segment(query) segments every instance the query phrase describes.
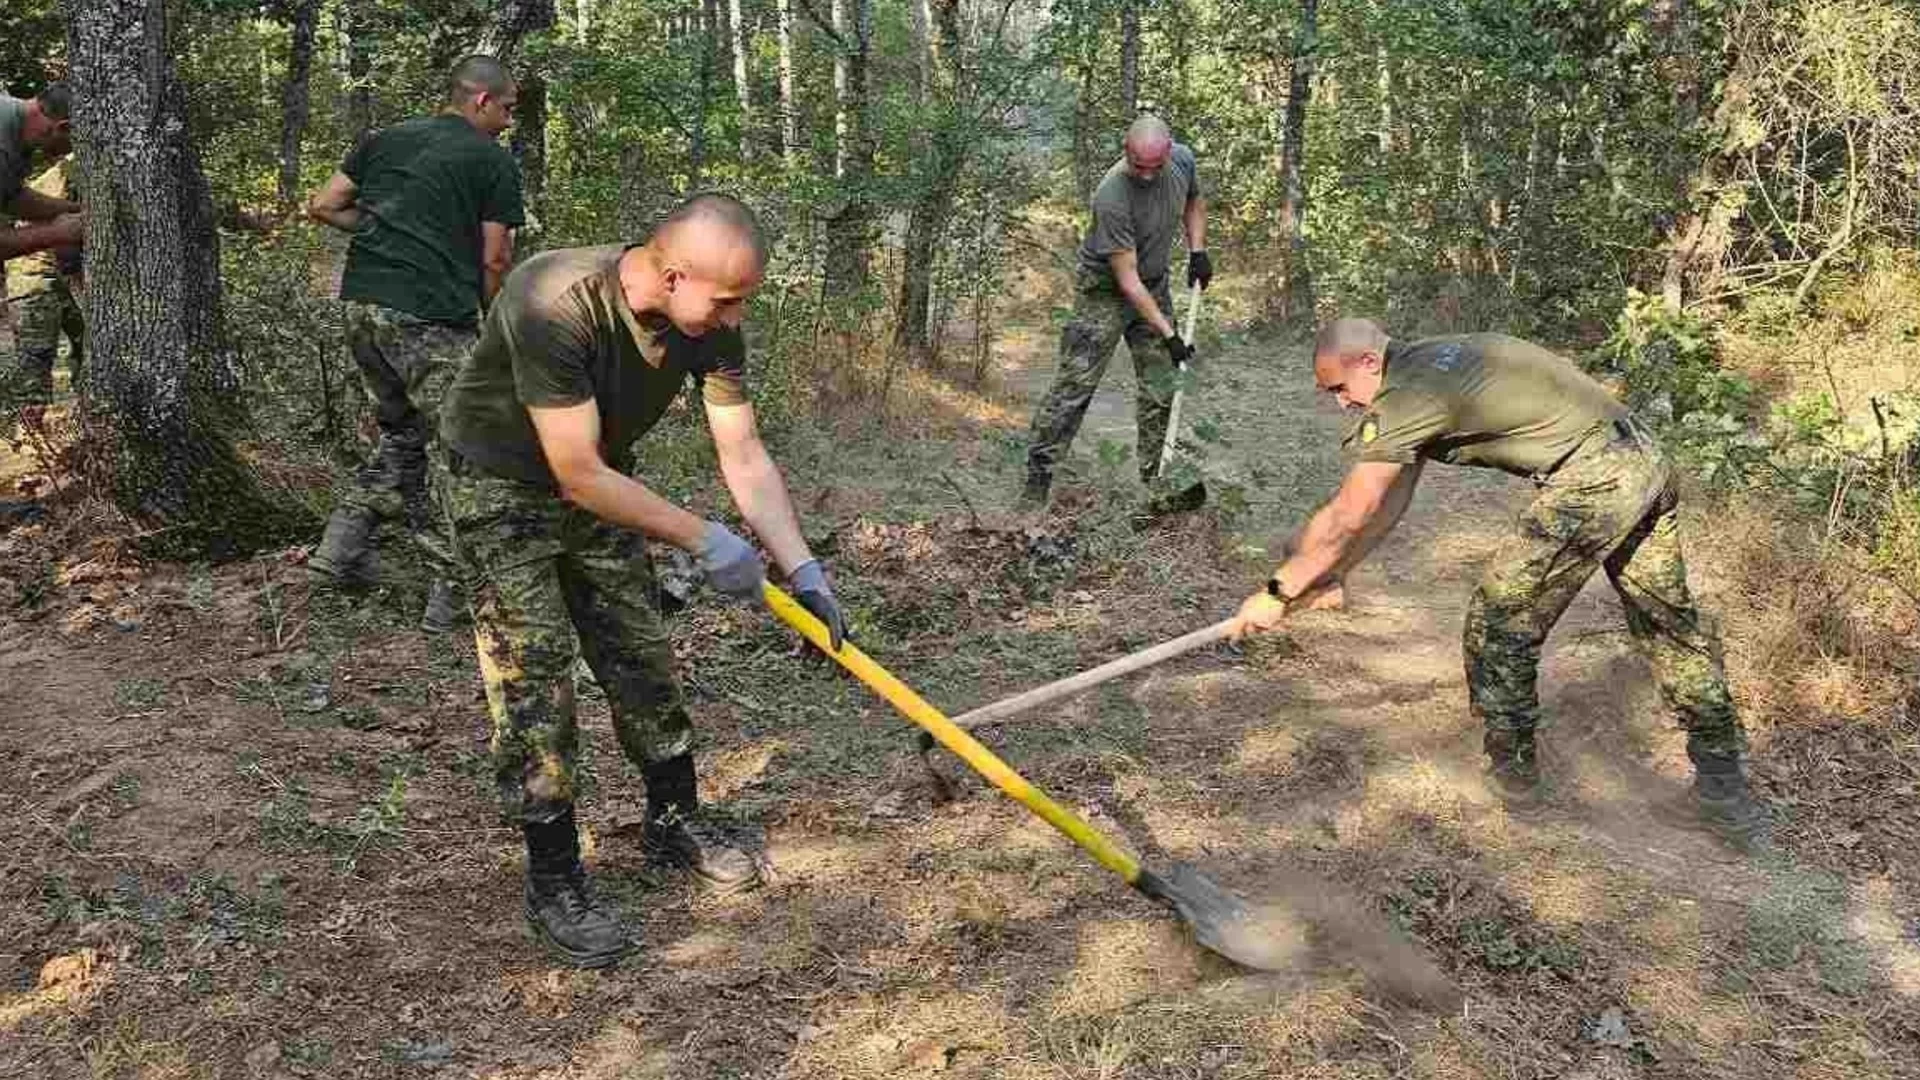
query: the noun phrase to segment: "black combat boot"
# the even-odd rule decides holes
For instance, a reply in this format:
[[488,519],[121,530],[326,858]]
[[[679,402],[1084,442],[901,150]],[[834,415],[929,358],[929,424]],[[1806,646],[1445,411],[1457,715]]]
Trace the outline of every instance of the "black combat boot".
[[523,824],[528,852],[528,871],[525,892],[525,916],[535,936],[550,952],[573,967],[600,968],[614,965],[632,946],[613,913],[594,897],[580,859],[577,830],[572,807],[551,822]]
[[445,579],[435,577],[429,588],[420,626],[427,633],[442,634],[451,632],[458,614],[458,605],[456,592],[452,583]]
[[366,510],[352,507],[339,507],[330,517],[322,538],[308,558],[308,568],[338,584],[359,584],[369,582],[373,576],[371,540],[377,526],[375,516]]
[[748,888],[760,882],[759,863],[748,853],[730,843],[725,831],[699,808],[693,759],[689,753],[643,767],[648,804],[643,846],[650,860],[686,868],[710,886],[726,891]]
[[1704,823],[1732,846],[1746,854],[1764,854],[1771,851],[1771,814],[1765,803],[1755,797],[1749,787],[1739,754],[1690,753],[1696,769],[1693,789],[1696,806]]
[[1022,511],[1035,511],[1044,509],[1048,505],[1051,482],[1051,475],[1030,471],[1018,503],[1018,509]]
[[1487,779],[1510,809],[1524,810],[1536,806],[1544,795],[1532,730],[1497,729],[1489,727],[1483,736],[1483,748],[1489,760],[1487,771]]

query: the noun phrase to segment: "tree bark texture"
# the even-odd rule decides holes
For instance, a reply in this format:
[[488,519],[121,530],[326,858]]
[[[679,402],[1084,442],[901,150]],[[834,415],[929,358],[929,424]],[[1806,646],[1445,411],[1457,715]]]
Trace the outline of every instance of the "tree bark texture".
[[282,94],[282,118],[277,196],[282,206],[293,206],[300,193],[301,143],[309,120],[311,107],[310,78],[319,10],[319,0],[297,0],[290,10],[290,25],[288,71]]
[[782,154],[788,168],[796,165],[799,146],[798,116],[794,82],[793,31],[793,0],[779,0],[778,15],[779,59],[779,104],[781,116]]
[[714,80],[718,40],[720,33],[717,0],[701,0],[699,20],[699,59],[697,67],[696,94],[691,121],[687,192],[692,193],[702,187],[707,155],[707,115]]
[[496,9],[493,23],[475,51],[492,56],[504,62],[510,62],[523,38],[529,34],[550,28],[556,23],[557,15],[554,0],[501,0]]
[[1307,208],[1307,192],[1304,176],[1306,125],[1318,44],[1317,27],[1318,0],[1301,0],[1299,21],[1289,62],[1289,90],[1281,120],[1282,136],[1280,167],[1283,191],[1279,219],[1281,249],[1269,315],[1283,323],[1304,319],[1311,326],[1315,305],[1314,288],[1304,231]]
[[876,153],[872,132],[869,74],[873,27],[872,0],[843,0],[838,9],[843,13],[840,56],[844,63],[845,89],[840,102],[846,131],[840,142],[842,160],[840,204],[828,215],[828,235],[824,274],[825,295],[832,297],[849,297],[861,291],[867,285],[874,215],[870,188]]
[[90,343],[84,424],[94,473],[122,509],[144,523],[161,525],[176,549],[233,552],[267,541],[287,519],[259,495],[255,479],[235,454],[229,435],[244,418],[238,405],[239,371],[222,326],[222,288],[214,214],[208,186],[187,133],[185,98],[167,46],[165,0],[63,0],[75,99],[74,117],[87,226],[88,285],[84,303]]
[[346,113],[351,142],[356,143],[373,127],[371,84],[373,37],[369,14],[362,6],[365,0],[342,0],[340,15],[346,70]]
[[728,11],[733,77],[736,100],[740,113],[739,153],[742,161],[751,160],[754,124],[753,106],[748,59],[750,44],[747,26],[743,14],[743,0],[728,0]]
[[912,0],[918,10],[915,24],[920,46],[921,92],[925,102],[941,112],[946,122],[935,124],[922,142],[918,196],[909,212],[894,345],[914,362],[930,368],[936,364],[931,329],[932,284],[938,246],[952,215],[956,190],[966,156],[965,133],[954,130],[950,114],[961,92],[955,67],[959,56],[959,0]]
[[510,148],[521,170],[523,187],[528,205],[537,212],[542,199],[547,173],[547,125],[548,115],[547,82],[539,70],[529,70],[518,77],[518,106],[514,114],[515,122],[510,135]]
[[1139,99],[1139,43],[1140,37],[1139,0],[1122,0],[1121,18],[1120,65],[1120,104],[1123,123],[1130,123],[1137,111]]

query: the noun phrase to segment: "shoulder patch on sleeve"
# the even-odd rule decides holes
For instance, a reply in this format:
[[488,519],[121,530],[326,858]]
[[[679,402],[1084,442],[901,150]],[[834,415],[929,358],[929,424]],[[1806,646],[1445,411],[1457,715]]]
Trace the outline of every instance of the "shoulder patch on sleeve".
[[1358,439],[1362,445],[1374,442],[1380,435],[1379,426],[1376,416],[1368,415],[1362,421],[1358,430]]

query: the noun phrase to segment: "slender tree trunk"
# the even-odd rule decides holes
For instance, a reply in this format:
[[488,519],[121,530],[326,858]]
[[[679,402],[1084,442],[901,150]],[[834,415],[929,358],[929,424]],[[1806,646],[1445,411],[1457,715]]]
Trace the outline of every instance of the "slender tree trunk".
[[1289,63],[1290,70],[1289,89],[1282,119],[1282,145],[1279,165],[1283,191],[1279,222],[1282,248],[1278,260],[1277,283],[1269,313],[1282,324],[1304,319],[1310,326],[1315,308],[1314,286],[1308,256],[1305,234],[1308,195],[1304,179],[1306,124],[1318,43],[1317,28],[1317,0],[1301,0],[1299,22]]
[[964,134],[951,129],[952,119],[945,115],[959,91],[954,65],[959,47],[958,14],[959,0],[913,0],[923,102],[942,112],[937,122],[929,116],[933,134],[918,141],[916,158],[921,164],[917,197],[909,215],[894,345],[916,363],[931,368],[936,361],[931,330],[932,288],[938,243],[951,218],[958,179],[965,160]]
[[846,0],[836,8],[842,12],[845,90],[840,103],[846,130],[840,141],[842,202],[829,219],[824,285],[828,297],[848,297],[858,293],[867,284],[873,227],[871,180],[876,152],[873,138],[869,76],[873,24],[871,0]]
[[750,42],[747,28],[743,15],[743,0],[728,0],[728,9],[733,67],[733,79],[740,118],[739,154],[743,163],[752,158],[753,109],[748,61]]
[[1130,122],[1137,110],[1139,99],[1139,40],[1140,34],[1138,0],[1122,0],[1121,18],[1120,65],[1120,104],[1123,122]]
[[584,45],[589,41],[593,15],[593,0],[575,0],[575,34],[577,44]]
[[779,91],[781,119],[782,154],[788,168],[796,166],[799,145],[798,116],[795,97],[793,44],[793,0],[778,0],[779,76]]
[[514,115],[515,123],[510,136],[511,150],[521,170],[523,187],[528,205],[537,213],[542,201],[547,174],[547,127],[548,115],[547,82],[539,70],[528,70],[518,78],[518,106]]
[[345,112],[352,143],[357,141],[373,127],[371,80],[373,41],[368,13],[360,6],[366,0],[342,0],[340,15],[346,66],[347,100]]
[[1096,156],[1098,141],[1095,129],[1099,122],[1095,96],[1095,75],[1097,64],[1091,60],[1083,58],[1082,79],[1077,100],[1074,118],[1074,160],[1077,197],[1084,199],[1090,196],[1094,184],[1106,164]]
[[282,118],[277,196],[283,208],[294,205],[300,193],[301,142],[310,116],[310,78],[320,0],[299,0],[291,10],[288,69],[282,95]]
[[[832,0],[830,15],[833,30],[843,44],[835,51],[833,74],[835,109],[834,127],[835,140],[834,177],[845,179],[851,154],[850,53],[846,6],[849,0]],[[857,4],[863,0],[852,0]]]
[[687,187],[689,193],[699,190],[703,183],[707,152],[707,116],[714,78],[719,30],[717,0],[701,0],[698,19],[699,53],[696,82],[696,98],[691,125]]
[[557,19],[555,0],[498,0],[494,20],[474,51],[493,56],[504,62],[510,62],[520,43],[528,34],[551,28]]
[[130,516],[163,527],[169,550],[231,552],[259,545],[285,525],[233,450],[229,435],[241,421],[238,366],[222,326],[222,289],[214,215],[208,187],[187,132],[185,98],[168,49],[165,0],[63,0],[75,101],[74,120],[87,225],[89,359],[84,420],[93,472]]

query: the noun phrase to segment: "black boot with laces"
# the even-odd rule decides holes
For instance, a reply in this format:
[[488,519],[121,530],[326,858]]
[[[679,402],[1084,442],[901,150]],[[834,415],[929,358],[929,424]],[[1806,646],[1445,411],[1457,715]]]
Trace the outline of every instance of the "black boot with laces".
[[603,968],[617,963],[632,947],[627,935],[610,909],[594,897],[579,855],[577,828],[571,807],[553,821],[523,824],[528,850],[528,872],[525,891],[525,917],[536,938],[554,955],[569,965],[582,968]]
[[644,767],[648,807],[643,846],[650,860],[687,869],[710,886],[727,891],[749,888],[760,881],[758,860],[735,844],[727,829],[700,808],[697,798],[695,773],[691,755],[682,755]]

